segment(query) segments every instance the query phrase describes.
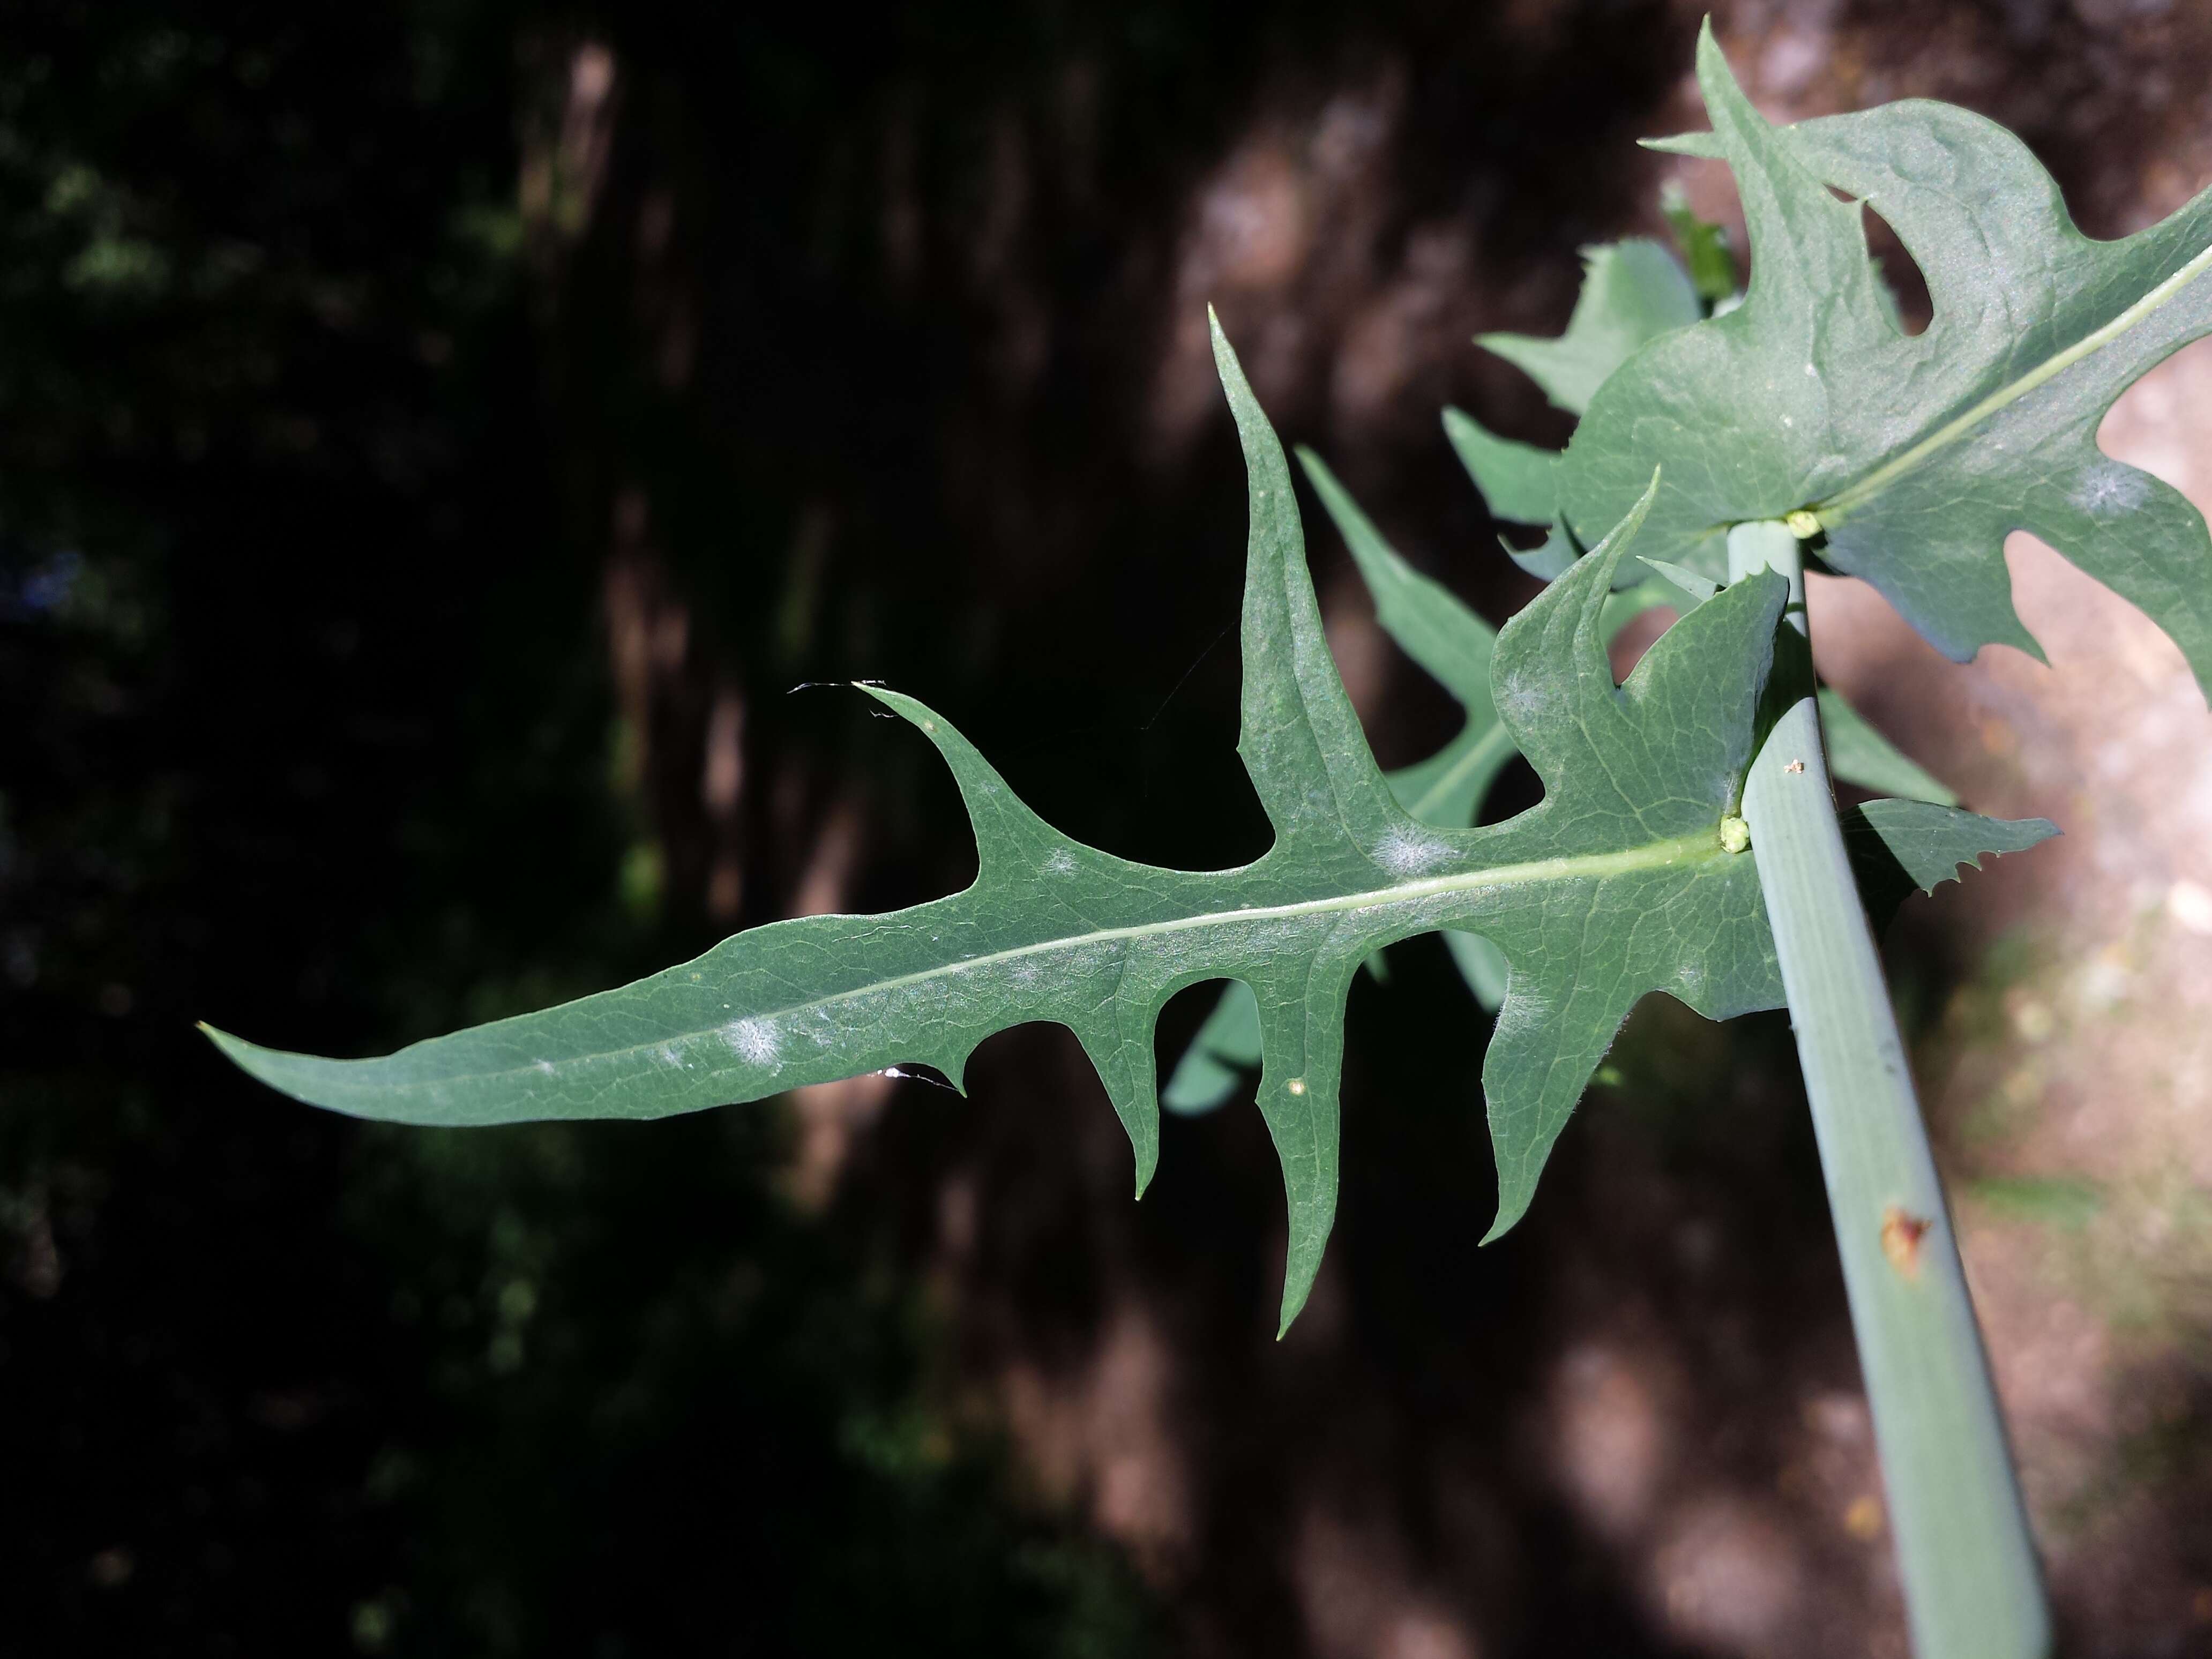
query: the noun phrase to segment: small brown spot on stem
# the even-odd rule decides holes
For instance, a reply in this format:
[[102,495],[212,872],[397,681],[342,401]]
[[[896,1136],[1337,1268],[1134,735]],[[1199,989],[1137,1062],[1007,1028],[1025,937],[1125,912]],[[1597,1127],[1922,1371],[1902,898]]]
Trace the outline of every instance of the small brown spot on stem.
[[1880,1536],[1884,1523],[1884,1510],[1881,1500],[1870,1493],[1856,1498],[1846,1509],[1842,1518],[1844,1529],[1851,1537],[1863,1542],[1869,1542]]
[[1928,1219],[1911,1214],[1894,1203],[1885,1210],[1881,1235],[1882,1247],[1893,1269],[1907,1279],[1917,1278],[1920,1242],[1933,1224]]

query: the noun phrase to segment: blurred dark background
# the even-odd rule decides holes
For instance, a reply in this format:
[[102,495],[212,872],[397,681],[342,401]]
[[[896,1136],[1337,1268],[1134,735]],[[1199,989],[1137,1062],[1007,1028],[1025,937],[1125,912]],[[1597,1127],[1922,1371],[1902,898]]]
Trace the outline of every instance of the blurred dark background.
[[[881,677],[947,709],[1048,817],[1122,854],[1202,866],[1256,854],[1265,827],[1232,755],[1243,487],[1203,341],[1214,302],[1285,435],[1318,446],[1413,558],[1498,618],[1527,597],[1436,428],[1446,400],[1532,440],[1565,428],[1471,334],[1564,324],[1583,242],[1653,230],[1665,160],[1631,141],[1700,123],[1685,83],[1698,7],[1624,0],[1377,6],[960,3],[888,12],[441,0],[352,8],[16,0],[0,15],[0,1653],[1356,1655],[1902,1654],[1901,1620],[1855,1364],[1785,1026],[1642,1010],[1562,1149],[1531,1221],[1490,1251],[1478,1015],[1431,940],[1353,995],[1341,1215],[1320,1288],[1288,1341],[1270,1340],[1283,1237],[1279,1176],[1249,1101],[1167,1127],[1158,1182],[1132,1206],[1127,1146],[1065,1033],[1023,1030],[978,1054],[969,1098],[877,1078],[674,1121],[447,1134],[366,1127],[290,1104],[230,1072],[191,1030],[201,1018],[283,1047],[360,1054],[614,983],[781,915],[905,904],[963,884],[973,861],[957,799],[922,744],[824,682]],[[2056,1060],[1995,1131],[1976,1127],[2072,1005],[2035,977],[2064,951],[2069,895],[2018,878],[1907,917],[1899,977],[1923,1035],[1931,1083],[2069,1640],[2084,1654],[2212,1650],[2207,1172],[2158,1192],[2027,1167]],[[2093,233],[2132,229],[2212,174],[2212,33],[2197,7],[2153,0],[1722,4],[1723,44],[1778,116],[1926,92],[1989,110],[2038,147]],[[1342,664],[1386,764],[1413,760],[1449,730],[1449,704],[1382,644],[1331,533],[1312,552]],[[1886,658],[1869,707],[1998,805],[2035,794],[1985,726],[1913,714]],[[1199,992],[1165,1018],[1165,1064],[1206,1010]],[[2040,1348],[2054,1297],[2081,1316]]]

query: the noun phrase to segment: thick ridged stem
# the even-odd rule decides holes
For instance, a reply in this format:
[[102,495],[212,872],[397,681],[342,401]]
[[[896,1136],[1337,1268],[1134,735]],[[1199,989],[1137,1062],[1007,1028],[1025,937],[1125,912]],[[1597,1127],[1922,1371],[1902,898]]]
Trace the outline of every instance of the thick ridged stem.
[[[1777,946],[1820,1156],[1876,1437],[1916,1652],[1921,1659],[2045,1659],[2052,1640],[2038,1565],[1950,1220],[1873,937],[1839,832],[1810,678],[1808,652],[1792,665],[1804,694],[1779,716],[1749,773],[1743,810]],[[1778,522],[1739,526],[1729,537],[1731,580],[1767,568],[1789,575],[1796,602],[1803,599],[1802,563],[1796,537]],[[1790,614],[1802,634],[1805,627],[1802,602]]]

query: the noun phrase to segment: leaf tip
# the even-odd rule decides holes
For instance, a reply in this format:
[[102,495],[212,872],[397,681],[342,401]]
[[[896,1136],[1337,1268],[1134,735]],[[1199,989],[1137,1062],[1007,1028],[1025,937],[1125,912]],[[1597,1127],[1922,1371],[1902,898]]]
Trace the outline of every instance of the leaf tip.
[[1636,502],[1588,556],[1600,572],[1601,593],[1612,584],[1613,574],[1631,542],[1634,539],[1649,516],[1659,490],[1662,469],[1655,466],[1649,483]]
[[1133,1198],[1135,1201],[1142,1201],[1157,1171],[1159,1158],[1156,1142],[1151,1146],[1133,1146],[1135,1159]]
[[1701,22],[1696,52],[1696,74],[1702,98],[1717,128],[1720,125],[1720,111],[1725,107],[1734,116],[1747,116],[1764,124],[1745,94],[1717,41],[1710,13]]
[[274,1063],[299,1058],[272,1050],[216,1028],[205,1021],[194,1022],[196,1026],[232,1064],[257,1081],[295,1098],[307,1099],[292,1083],[281,1079]]
[[1210,344],[1218,376],[1233,398],[1236,387],[1242,385],[1249,391],[1239,358],[1213,306],[1210,302],[1206,307]]
[[246,1056],[254,1052],[257,1046],[203,1021],[194,1021],[195,1028],[212,1042],[226,1057],[242,1066],[246,1066]]
[[[1497,1212],[1492,1222],[1478,1243],[1485,1247],[1499,1240],[1522,1219],[1533,1202],[1535,1183],[1534,1177],[1525,1174],[1509,1180],[1509,1171],[1501,1158]],[[1540,1172],[1543,1158],[1540,1150],[1534,1161]]]
[[945,747],[944,735],[948,729],[945,720],[927,705],[915,698],[878,683],[855,681],[852,684],[937,741],[940,749]]
[[1283,1287],[1277,1336],[1279,1341],[1307,1304],[1319,1275],[1334,1209],[1333,1192],[1328,1202],[1328,1213],[1316,1226],[1310,1218],[1302,1224],[1296,1204],[1292,1206],[1291,1231],[1285,1263]]

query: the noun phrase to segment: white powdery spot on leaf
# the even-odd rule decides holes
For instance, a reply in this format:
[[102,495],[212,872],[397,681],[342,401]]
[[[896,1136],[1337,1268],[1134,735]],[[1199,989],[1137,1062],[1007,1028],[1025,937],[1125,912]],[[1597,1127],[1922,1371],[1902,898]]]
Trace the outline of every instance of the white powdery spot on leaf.
[[1393,875],[1404,876],[1421,873],[1449,859],[1452,849],[1440,840],[1401,834],[1389,835],[1374,851],[1375,862]]
[[722,1039],[731,1050],[750,1063],[756,1065],[769,1065],[775,1061],[780,1046],[777,1035],[772,1024],[757,1018],[740,1018],[720,1028]]
[[1072,853],[1063,848],[1054,851],[1045,861],[1043,867],[1048,873],[1066,875],[1073,872],[1076,867],[1076,861]]
[[1499,711],[1516,725],[1525,728],[1540,724],[1548,712],[1561,701],[1553,686],[1540,682],[1532,682],[1527,676],[1516,674],[1498,687],[1497,703]]
[[2072,504],[2099,521],[2120,517],[2142,507],[2149,492],[2148,477],[2135,469],[2116,463],[2106,463],[2092,469],[2071,495]]

